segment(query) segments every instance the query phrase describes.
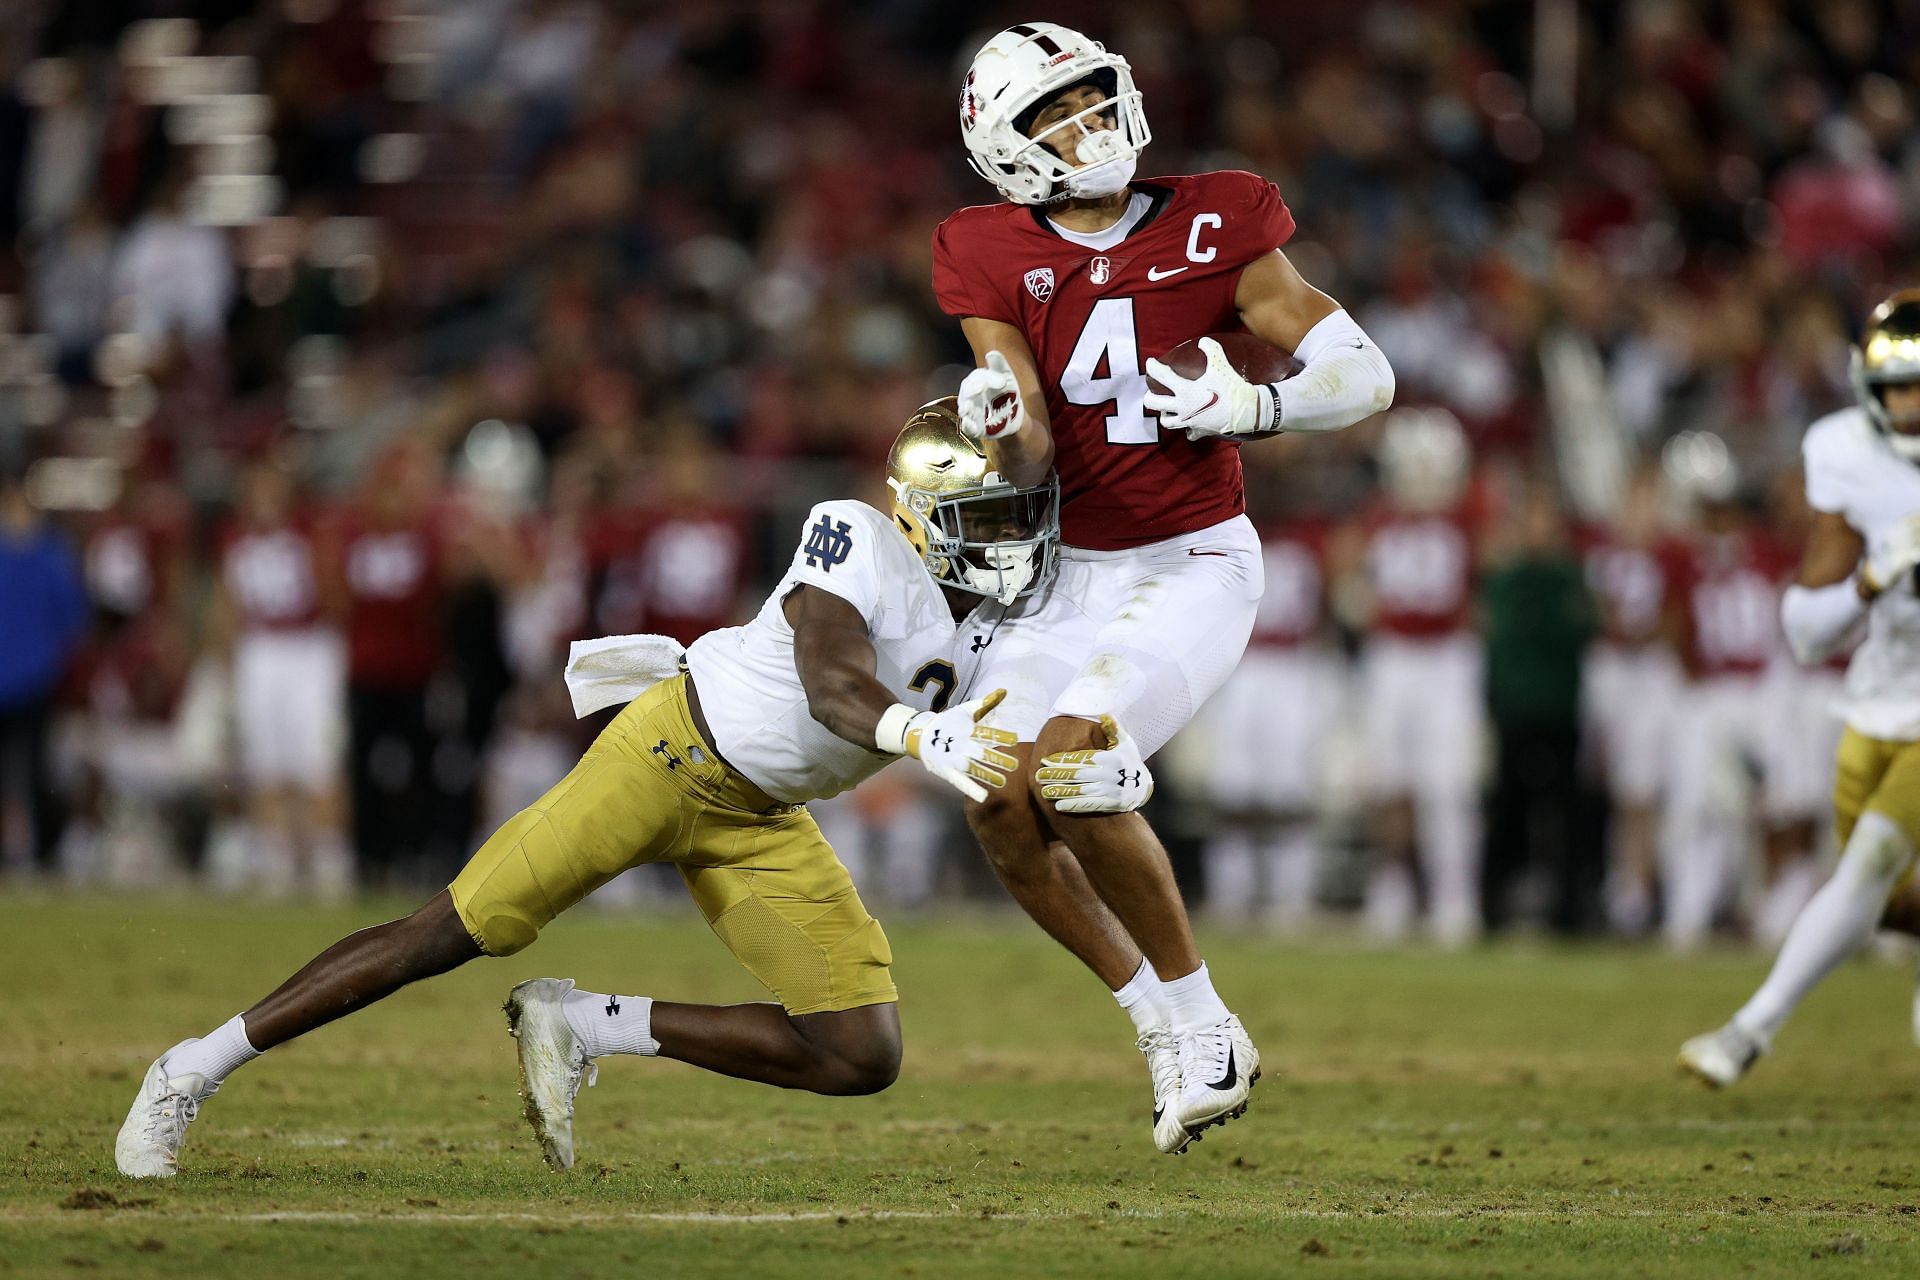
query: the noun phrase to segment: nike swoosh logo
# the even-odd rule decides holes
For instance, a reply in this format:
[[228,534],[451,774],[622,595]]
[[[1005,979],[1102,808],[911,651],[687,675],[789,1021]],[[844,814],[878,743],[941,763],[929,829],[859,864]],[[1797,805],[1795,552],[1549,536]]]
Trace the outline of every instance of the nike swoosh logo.
[[1164,1113],[1164,1106],[1156,1105],[1153,1112],[1152,1119],[1152,1123],[1157,1126],[1161,1119]]
[[1238,1077],[1236,1066],[1234,1049],[1230,1046],[1228,1059],[1224,1075],[1220,1080],[1213,1083],[1207,1087],[1216,1090],[1229,1090],[1236,1084]]
[[1157,281],[1188,270],[1189,266],[1181,266],[1176,268],[1166,269],[1155,267],[1148,268],[1147,276],[1150,281]]
[[1210,394],[1210,400],[1194,411],[1195,413],[1202,412],[1210,408],[1218,402],[1219,396],[1217,391]]
[[1190,548],[1187,553],[1191,556],[1212,556],[1229,557],[1231,554],[1223,551]]

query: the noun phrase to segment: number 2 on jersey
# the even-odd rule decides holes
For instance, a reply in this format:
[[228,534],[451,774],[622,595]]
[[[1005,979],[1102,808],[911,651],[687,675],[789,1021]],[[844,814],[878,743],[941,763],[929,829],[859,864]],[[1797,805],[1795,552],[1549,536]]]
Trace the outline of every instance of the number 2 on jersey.
[[1060,376],[1060,388],[1067,402],[1085,406],[1113,403],[1114,411],[1106,417],[1106,438],[1110,444],[1156,444],[1159,437],[1159,422],[1145,413],[1141,404],[1147,387],[1138,350],[1132,298],[1101,298],[1094,305]]

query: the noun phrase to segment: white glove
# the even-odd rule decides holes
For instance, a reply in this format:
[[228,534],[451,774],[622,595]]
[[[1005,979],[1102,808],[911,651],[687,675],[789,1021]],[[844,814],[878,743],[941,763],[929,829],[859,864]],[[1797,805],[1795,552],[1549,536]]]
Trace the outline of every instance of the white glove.
[[989,350],[984,367],[974,369],[964,377],[958,393],[958,408],[962,430],[974,440],[993,440],[1016,434],[1027,422],[1017,379],[1005,357],[997,350]]
[[1069,814],[1130,812],[1143,806],[1153,794],[1154,782],[1136,745],[1111,715],[1102,715],[1099,722],[1109,745],[1103,749],[1085,749],[1054,753],[1043,758],[1035,776],[1042,785],[1041,793],[1058,811]]
[[985,717],[1005,698],[1007,691],[1001,688],[979,698],[938,711],[915,712],[899,703],[884,713],[876,733],[876,745],[885,751],[913,756],[933,775],[975,801],[985,801],[989,791],[1004,786],[1008,772],[1018,768],[1018,758],[998,748],[1017,744],[1016,733],[984,723]]
[[1875,597],[1890,587],[1920,564],[1920,514],[1900,521],[1876,537],[1869,543],[1859,569],[1860,577],[1869,592]]
[[1160,360],[1148,358],[1144,366],[1150,378],[1166,389],[1164,393],[1149,389],[1141,402],[1146,410],[1158,414],[1163,430],[1184,431],[1190,440],[1248,434],[1269,427],[1274,415],[1271,388],[1251,384],[1233,368],[1217,340],[1204,337],[1199,344],[1209,362],[1198,378],[1184,378]]

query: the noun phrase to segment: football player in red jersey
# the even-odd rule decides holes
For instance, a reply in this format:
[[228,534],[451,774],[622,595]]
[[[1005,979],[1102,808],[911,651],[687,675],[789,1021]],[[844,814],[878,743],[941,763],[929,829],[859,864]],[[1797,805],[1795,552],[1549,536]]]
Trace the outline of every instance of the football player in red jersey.
[[1601,637],[1588,651],[1583,677],[1583,720],[1588,743],[1598,760],[1610,804],[1607,907],[1610,926],[1624,935],[1638,937],[1650,929],[1653,920],[1658,804],[1670,776],[1674,713],[1683,682],[1675,642],[1684,634],[1679,589],[1685,577],[1687,547],[1660,526],[1660,473],[1650,467],[1633,476],[1617,517],[1610,525],[1584,530],[1580,540],[1587,583],[1600,609]]
[[1735,800],[1727,783],[1744,766],[1759,766],[1763,776],[1763,798],[1770,818],[1778,815],[1774,690],[1766,678],[1784,643],[1777,617],[1782,588],[1793,569],[1793,555],[1758,526],[1739,497],[1739,474],[1722,441],[1702,432],[1677,435],[1662,453],[1668,474],[1689,491],[1699,506],[1701,525],[1683,574],[1686,682],[1677,712],[1670,787],[1660,836],[1665,938],[1676,949],[1700,944],[1738,885],[1746,854],[1749,811]]
[[[1010,690],[1002,716],[1041,765],[1026,793],[1013,787],[968,814],[999,875],[1027,912],[1101,976],[1132,1015],[1155,1079],[1157,1146],[1182,1151],[1194,1132],[1243,1110],[1259,1058],[1245,1032],[1211,987],[1164,853],[1138,809],[1152,791],[1145,762],[1219,686],[1242,655],[1263,587],[1258,539],[1243,513],[1238,441],[1277,431],[1333,431],[1386,408],[1394,386],[1385,358],[1336,301],[1305,283],[1280,251],[1295,226],[1275,186],[1250,172],[1222,172],[1134,181],[1137,157],[1151,137],[1127,61],[1081,33],[1052,23],[1023,23],[994,35],[972,60],[960,98],[961,131],[972,165],[1007,201],[959,210],[934,233],[934,288],[942,308],[959,319],[980,366],[961,384],[962,425],[984,443],[994,469],[1015,483],[1036,483],[1055,468],[1062,488],[1063,564],[1053,589],[982,630],[976,678]],[[1199,378],[1180,377],[1154,358],[1205,334],[1242,329],[1293,352],[1305,368],[1286,383],[1253,386],[1231,367],[1216,343]],[[1050,833],[1063,839],[1073,856],[1048,845]]]
[[[343,834],[340,759],[345,688],[345,656],[340,634],[324,615],[312,514],[302,506],[293,477],[272,460],[252,462],[242,477],[235,517],[220,539],[215,580],[215,641],[230,657],[237,755],[247,790],[256,864],[244,870],[270,892],[291,892],[303,866],[315,891],[326,897],[340,897],[351,889],[351,860]],[[226,869],[212,867],[217,880]]]
[[1337,557],[1353,565],[1365,587],[1366,636],[1358,665],[1368,784],[1380,821],[1384,856],[1369,885],[1365,907],[1368,928],[1380,937],[1399,938],[1409,929],[1424,896],[1427,930],[1444,945],[1461,945],[1481,932],[1481,817],[1479,799],[1485,725],[1484,648],[1474,614],[1481,522],[1468,494],[1473,458],[1461,423],[1443,408],[1397,408],[1386,420],[1379,447],[1383,499],[1362,520],[1355,552]]

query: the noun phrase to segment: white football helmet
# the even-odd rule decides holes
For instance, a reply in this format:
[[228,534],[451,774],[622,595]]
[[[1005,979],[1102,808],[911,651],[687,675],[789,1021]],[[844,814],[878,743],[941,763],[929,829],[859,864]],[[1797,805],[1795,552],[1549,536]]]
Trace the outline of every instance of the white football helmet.
[[[1012,202],[1039,206],[1068,198],[1116,194],[1131,181],[1138,155],[1152,138],[1128,62],[1081,32],[1057,24],[1038,22],[1014,25],[994,36],[976,54],[967,72],[960,100],[961,129],[971,166]],[[1039,110],[1061,91],[1090,80],[1105,92],[1106,100],[1063,120],[1056,128],[1077,130],[1076,166],[1026,134]],[[1104,114],[1112,122],[1109,129],[1092,122]]]
[[1662,449],[1661,467],[1669,489],[1679,504],[1689,508],[1731,502],[1739,493],[1741,477],[1738,465],[1721,437],[1705,430],[1685,430],[1670,438]]
[[1461,423],[1449,410],[1437,407],[1394,408],[1386,417],[1377,452],[1383,487],[1396,503],[1408,510],[1426,512],[1444,511],[1456,505],[1463,496],[1472,466],[1471,448]]

